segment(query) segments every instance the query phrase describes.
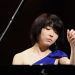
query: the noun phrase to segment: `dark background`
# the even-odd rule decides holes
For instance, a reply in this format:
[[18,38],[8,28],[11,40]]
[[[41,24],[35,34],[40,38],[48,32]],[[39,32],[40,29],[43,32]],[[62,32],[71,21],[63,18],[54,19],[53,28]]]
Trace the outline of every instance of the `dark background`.
[[[66,29],[69,28],[69,29],[74,28],[75,16],[75,11],[74,13],[75,8],[74,10],[75,5],[74,1],[70,0],[24,0],[24,1],[18,12],[15,17],[13,21],[8,30],[1,41],[0,42],[0,65],[11,65],[13,57],[16,53],[20,52],[30,47],[31,47],[30,34],[29,35],[30,31],[31,25],[34,19],[39,15],[44,12],[47,12],[52,13],[57,15],[63,20],[65,27],[65,36],[66,34]],[[22,0],[1,0],[0,3],[0,37],[2,33],[8,24],[10,20],[16,9],[21,1]],[[69,57],[70,53],[70,49],[69,44],[66,40],[64,52],[66,52],[68,55]],[[66,39],[66,36],[65,37]]]

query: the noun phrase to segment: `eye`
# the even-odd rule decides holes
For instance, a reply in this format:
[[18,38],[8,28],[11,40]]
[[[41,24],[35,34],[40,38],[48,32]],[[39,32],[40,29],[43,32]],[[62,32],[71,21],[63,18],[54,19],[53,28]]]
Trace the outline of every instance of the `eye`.
[[44,28],[47,30],[51,30],[51,28],[49,27]]
[[51,30],[48,28],[46,28],[46,30]]

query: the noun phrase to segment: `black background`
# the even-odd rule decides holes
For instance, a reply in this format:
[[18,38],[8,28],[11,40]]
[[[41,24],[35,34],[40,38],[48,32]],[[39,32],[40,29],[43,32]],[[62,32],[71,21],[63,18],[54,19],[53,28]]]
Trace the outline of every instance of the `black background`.
[[[8,30],[1,41],[0,42],[0,65],[11,65],[12,63],[13,56],[17,53],[22,51],[30,47],[31,45],[30,37],[29,35],[31,34],[29,34],[31,26],[32,23],[35,18],[39,15],[44,12],[47,12],[52,13],[57,15],[63,20],[65,27],[65,32],[66,34],[66,29],[69,28],[69,29],[74,28],[75,17],[74,10],[75,10],[74,8],[75,6],[74,1],[70,0],[24,0],[24,1],[15,17],[13,21]],[[11,18],[18,6],[21,1],[22,0],[0,0],[0,37],[2,33],[8,24]],[[65,44],[66,48],[64,50],[68,55],[69,57],[70,53],[70,48],[68,43],[67,40]],[[66,36],[65,37],[66,39]]]

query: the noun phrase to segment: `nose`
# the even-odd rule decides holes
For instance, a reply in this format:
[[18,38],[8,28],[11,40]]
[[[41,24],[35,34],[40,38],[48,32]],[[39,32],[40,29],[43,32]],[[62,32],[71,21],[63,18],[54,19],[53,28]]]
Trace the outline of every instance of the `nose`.
[[53,37],[52,33],[51,35],[50,33],[50,37]]
[[54,30],[52,29],[49,34],[51,38],[52,37],[54,36]]

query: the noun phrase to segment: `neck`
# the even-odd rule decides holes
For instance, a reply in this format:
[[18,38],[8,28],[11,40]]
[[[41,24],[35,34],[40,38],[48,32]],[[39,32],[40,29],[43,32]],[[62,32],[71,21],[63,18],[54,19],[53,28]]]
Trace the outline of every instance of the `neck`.
[[49,52],[48,53],[50,52],[49,47],[46,47],[41,45],[40,46],[37,42],[33,47],[35,51],[36,51],[39,53]]

